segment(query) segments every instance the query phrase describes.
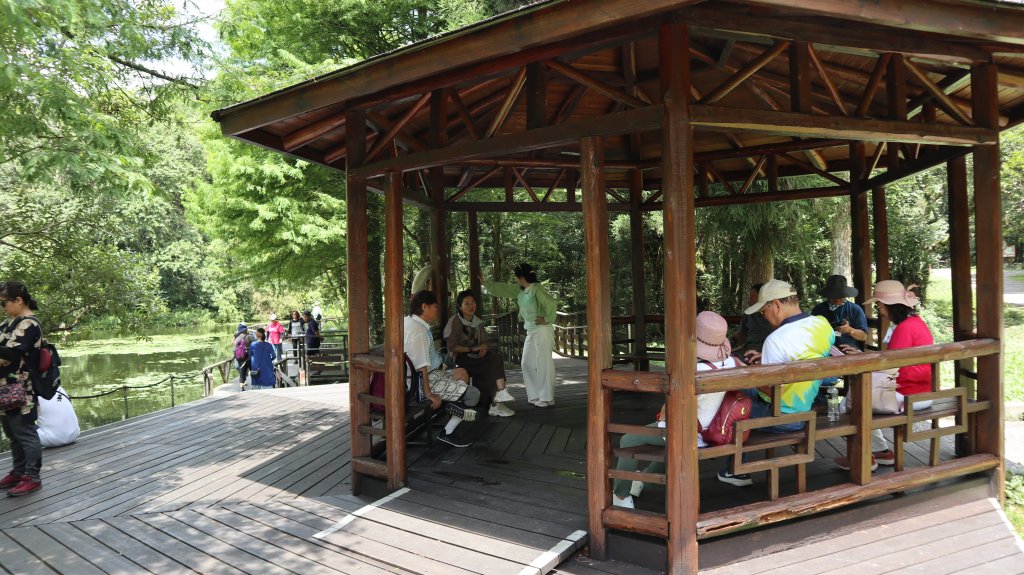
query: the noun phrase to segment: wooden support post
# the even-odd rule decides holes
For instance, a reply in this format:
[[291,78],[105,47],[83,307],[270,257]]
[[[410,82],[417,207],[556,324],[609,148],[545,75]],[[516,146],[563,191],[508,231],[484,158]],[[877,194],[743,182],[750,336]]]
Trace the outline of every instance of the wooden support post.
[[[904,64],[904,54],[893,53],[888,62],[886,73],[888,117],[895,120],[905,120],[907,116],[907,73]],[[889,142],[887,146],[887,170],[894,170],[900,166],[899,149],[899,143]]]
[[807,42],[792,42],[789,47],[790,79],[791,112],[811,112],[812,100],[812,93],[809,48]]
[[[970,212],[966,158],[958,157],[947,162],[948,200],[948,219],[950,243],[950,259],[952,282],[953,337],[955,341],[973,338],[974,326],[974,312],[970,244]],[[954,381],[956,386],[967,388],[967,398],[975,399],[976,389],[976,381],[966,375],[966,371],[975,371],[975,362],[972,358],[954,362]],[[973,434],[957,436],[956,450],[958,457],[974,453]]]
[[610,273],[608,242],[608,216],[605,186],[603,140],[594,136],[581,139],[581,166],[584,219],[587,294],[588,358],[588,452],[587,463],[589,483],[589,519],[591,555],[603,559],[607,556],[606,533],[602,518],[603,510],[611,505],[611,493],[608,478],[608,470],[612,461],[610,440],[607,429],[611,414],[611,392],[602,386],[602,371],[611,367],[611,328]]
[[[469,251],[469,256],[470,288],[478,300],[481,296],[481,283],[479,278],[481,274],[479,228],[477,211],[470,211],[467,213],[468,219]],[[479,301],[477,306],[481,306],[483,302]]]
[[[1000,182],[1000,157],[999,144],[975,145],[973,153],[974,178],[977,308],[977,336],[994,338],[1003,342],[1002,208]],[[1000,463],[991,476],[992,490],[1001,503],[1004,499],[1003,376],[1003,352],[979,358],[977,368],[977,399],[991,401],[991,408],[978,414],[976,445],[979,452],[996,455]],[[973,117],[978,126],[998,129],[998,100],[997,67],[992,64],[976,64],[972,69]]]
[[662,25],[659,36],[661,98],[664,106],[662,157],[665,272],[666,371],[669,378],[669,392],[667,401],[666,456],[666,512],[668,523],[668,573],[696,575],[698,571],[696,524],[699,510],[698,465],[696,442],[695,330],[696,314],[696,281],[695,210],[693,194],[693,133],[689,115],[690,78],[689,31],[685,23],[673,22]]
[[[884,186],[877,186],[872,189],[872,213],[874,237],[875,261],[875,268],[876,282],[890,279],[889,247],[886,191]],[[887,332],[889,321],[879,317],[877,336],[877,343],[880,347]],[[864,310],[868,317],[873,317],[874,309],[868,308]],[[863,297],[869,297],[865,293]]]
[[526,86],[526,99],[527,129],[539,128],[546,125],[547,95],[547,66],[541,61],[527,65]]
[[854,142],[849,145],[850,161],[850,206],[851,218],[852,260],[853,284],[859,292],[856,300],[861,303],[870,297],[871,289],[871,260],[867,193],[863,188],[865,172],[865,148],[863,142]]
[[848,443],[848,461],[850,465],[850,475],[851,481],[860,485],[867,485],[871,480],[871,432],[872,411],[870,406],[871,398],[871,373],[863,373],[855,375],[850,378],[852,385],[849,393],[853,400],[851,422],[857,427],[857,431],[850,439]]
[[[446,221],[444,178],[443,167],[429,168],[427,181],[428,191],[435,209],[430,212],[430,238],[432,277],[433,290],[439,301],[439,318],[449,318],[449,307],[448,280],[450,276],[448,261],[448,247]],[[447,106],[448,100],[443,89],[432,91],[431,98],[431,108],[430,145],[436,150],[445,145],[447,129]]]
[[403,189],[402,174],[397,172],[387,172],[386,176],[385,207],[385,397],[387,456],[387,485],[390,493],[399,489],[406,484],[406,461],[405,422],[404,346],[403,329],[405,304],[403,262]]
[[[346,191],[347,215],[347,292],[348,298],[350,354],[365,353],[370,350],[369,312],[368,231],[367,183],[365,178],[348,175]],[[352,369],[350,376],[350,454],[353,459],[371,456],[371,438],[359,432],[360,425],[370,425],[369,408],[358,400],[358,393],[369,392],[369,372],[364,369]],[[356,110],[346,113],[346,137],[348,152],[348,167],[357,166],[365,160],[366,125],[364,112]],[[351,476],[351,486],[353,494],[358,495],[361,490],[361,473],[353,470]]]
[[647,303],[646,290],[644,230],[644,215],[641,209],[643,198],[643,176],[641,170],[632,170],[629,175],[630,181],[630,227],[631,233],[633,309],[634,318],[633,327],[633,342],[634,354],[640,357],[634,364],[638,370],[647,371],[650,367],[647,359],[646,316]]

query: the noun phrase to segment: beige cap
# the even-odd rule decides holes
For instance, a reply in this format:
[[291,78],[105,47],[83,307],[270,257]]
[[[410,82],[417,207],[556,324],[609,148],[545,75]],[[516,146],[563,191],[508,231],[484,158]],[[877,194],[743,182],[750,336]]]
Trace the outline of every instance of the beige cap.
[[757,302],[749,307],[745,309],[744,313],[748,315],[759,312],[768,302],[775,300],[797,295],[797,292],[786,282],[776,279],[772,279],[760,288]]

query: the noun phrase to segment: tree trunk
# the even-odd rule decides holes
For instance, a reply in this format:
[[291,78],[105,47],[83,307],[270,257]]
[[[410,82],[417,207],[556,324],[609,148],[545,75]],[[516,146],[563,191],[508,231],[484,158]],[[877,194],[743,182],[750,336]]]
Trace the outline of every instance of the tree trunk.
[[[492,254],[493,254],[491,278],[498,281],[508,281],[504,278],[503,261],[503,247],[501,230],[502,224],[502,213],[493,213],[490,218],[491,222]],[[496,315],[501,313],[502,307],[500,298],[490,298],[492,303],[492,313]]]
[[851,218],[850,205],[848,201],[838,201],[830,223],[832,239],[832,275],[841,275],[852,281],[852,261]]
[[[744,298],[749,291],[751,286],[758,283],[764,283],[774,278],[774,249],[771,243],[766,240],[752,242],[749,246],[745,256],[745,276],[742,294]],[[768,229],[763,232],[771,233]]]

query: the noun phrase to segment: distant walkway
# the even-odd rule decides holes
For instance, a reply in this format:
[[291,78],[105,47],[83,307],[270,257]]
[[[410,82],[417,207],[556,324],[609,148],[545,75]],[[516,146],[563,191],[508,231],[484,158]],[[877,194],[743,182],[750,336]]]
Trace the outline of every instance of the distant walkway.
[[[1004,290],[1004,303],[1017,306],[1024,306],[1024,271],[1018,270],[1004,270],[1003,274]],[[930,271],[934,277],[947,280],[951,279],[951,268],[936,268]],[[976,287],[976,274],[972,272],[972,287]]]

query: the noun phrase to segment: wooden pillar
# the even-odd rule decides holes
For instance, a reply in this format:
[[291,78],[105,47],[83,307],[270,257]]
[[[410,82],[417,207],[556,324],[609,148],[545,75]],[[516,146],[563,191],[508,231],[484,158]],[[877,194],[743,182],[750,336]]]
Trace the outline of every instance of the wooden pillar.
[[[886,76],[886,88],[888,113],[889,119],[900,120],[905,120],[907,116],[907,74],[904,62],[904,55],[899,53],[893,53],[887,65]],[[887,157],[887,169],[891,170],[899,167],[900,163],[899,152],[901,145],[897,142],[889,142],[886,149]]]
[[695,327],[696,319],[696,281],[695,210],[692,185],[693,161],[693,134],[689,116],[690,74],[688,28],[682,21],[662,24],[659,37],[661,94],[665,110],[662,132],[663,216],[664,220],[665,280],[666,371],[669,377],[669,393],[667,399],[666,456],[666,511],[668,523],[668,572],[675,575],[688,574],[694,575],[698,572],[696,526],[699,511],[698,466],[696,439]]
[[385,408],[387,416],[385,422],[387,449],[387,485],[390,493],[404,486],[406,482],[405,405],[404,362],[404,348],[403,329],[406,297],[404,293],[403,250],[403,188],[402,173],[389,171],[386,175],[385,204]]
[[610,439],[607,430],[611,412],[611,392],[602,386],[602,371],[611,367],[611,328],[610,273],[608,242],[608,217],[605,187],[603,139],[595,137],[581,139],[581,167],[586,260],[588,348],[588,497],[591,556],[603,560],[607,559],[606,533],[601,514],[611,504],[611,493],[607,473],[612,460]]
[[[469,258],[470,288],[478,299],[481,297],[481,286],[480,277],[481,273],[480,252],[480,245],[478,215],[476,211],[467,211],[469,242]],[[478,306],[482,306],[482,301],[478,301]]]
[[[1000,181],[1000,153],[998,143],[975,146],[973,152],[974,179],[977,308],[977,336],[1003,340],[1002,212]],[[1003,422],[1003,351],[997,354],[978,358],[977,373],[978,377],[977,392],[978,400],[991,400],[991,408],[977,415],[977,428],[976,445],[979,452],[997,455],[1000,466],[991,473],[993,493],[1003,502],[1004,453]],[[997,68],[991,64],[977,64],[972,67],[973,118],[978,126],[998,130],[998,101]]]
[[641,208],[643,197],[643,176],[641,170],[631,170],[630,175],[630,217],[632,264],[632,277],[634,328],[634,338],[633,343],[634,353],[642,359],[634,363],[637,369],[645,371],[649,369],[649,362],[646,358],[647,353],[646,322],[645,316],[647,311],[644,234],[643,215]]
[[[449,277],[448,250],[443,172],[443,167],[435,167],[428,170],[427,184],[434,207],[430,215],[430,225],[431,233],[430,242],[433,292],[437,295],[440,305],[439,316],[444,322],[449,316],[449,306],[448,281]],[[431,98],[430,146],[436,149],[444,146],[447,132],[447,99],[444,89],[432,91]]]
[[[889,250],[886,191],[884,186],[877,186],[872,191],[872,212],[874,236],[875,270],[876,282],[890,279]],[[887,331],[889,323],[887,319],[879,318],[877,337],[877,343],[880,347]],[[870,317],[874,315],[874,308],[865,308],[865,313]],[[870,297],[865,293],[864,298]]]
[[[854,142],[849,145],[850,165],[850,199],[852,255],[852,282],[858,291],[855,301],[861,303],[870,297],[872,284],[871,279],[871,263],[868,200],[867,193],[863,186],[864,179],[868,176],[866,169],[865,148],[863,142]],[[873,343],[870,329],[865,344]],[[873,309],[865,309],[866,316],[870,317],[873,313]]]
[[[349,321],[349,355],[369,352],[370,347],[369,313],[368,227],[367,179],[352,175],[351,170],[364,162],[366,153],[365,140],[366,125],[364,112],[357,110],[346,112],[347,167],[348,171],[346,192],[347,214],[347,286]],[[369,410],[358,401],[358,393],[369,392],[369,373],[363,369],[352,369],[350,373],[350,455],[352,459],[371,456],[371,438],[359,432],[359,425],[369,425]],[[362,474],[353,470],[351,477],[352,494],[360,494]]]
[[[964,156],[947,161],[949,243],[952,286],[953,336],[955,341],[973,338],[974,326],[974,312],[970,244],[970,211],[966,160]],[[956,386],[966,388],[968,397],[974,399],[976,390],[975,380],[965,375],[966,371],[974,372],[975,362],[972,358],[954,362],[954,379]],[[957,455],[967,455],[975,451],[971,436],[957,436]]]
[[789,48],[790,80],[791,111],[811,113],[812,99],[811,75],[810,68],[811,64],[809,48],[807,42],[792,42]]

